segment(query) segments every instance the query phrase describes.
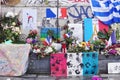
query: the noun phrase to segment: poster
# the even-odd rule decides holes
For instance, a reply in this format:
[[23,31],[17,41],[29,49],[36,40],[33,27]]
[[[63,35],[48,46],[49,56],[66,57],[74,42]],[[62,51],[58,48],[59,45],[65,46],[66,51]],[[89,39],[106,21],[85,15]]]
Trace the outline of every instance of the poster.
[[[62,54],[58,53],[54,54],[51,54],[51,64],[50,62],[51,68],[51,75],[54,76],[74,76],[89,75],[94,75],[98,74],[98,52],[83,52],[79,53],[72,53]],[[62,72],[65,72],[63,75]]]
[[111,62],[109,63],[108,64],[108,73],[120,73],[120,62]]
[[83,68],[83,75],[90,75],[90,74],[94,75],[98,73],[98,52],[83,52],[82,59],[84,67]]
[[73,33],[73,38],[74,36],[77,40],[78,39],[79,42],[82,42],[83,40],[83,29],[82,24],[68,24],[69,28]]
[[82,53],[67,53],[67,76],[79,76],[83,74],[82,71],[83,73],[82,65],[81,67],[82,63]]
[[23,18],[22,23],[23,23],[22,28],[22,33],[27,34],[28,34],[30,30],[32,30],[36,29],[37,31],[37,10],[35,9],[23,9],[22,20]]
[[84,20],[84,40],[87,41],[94,40],[98,39],[97,34],[99,30],[99,26],[98,19],[86,18]]
[[53,32],[54,39],[55,38],[59,40],[60,40],[60,28],[51,28],[47,27],[45,28],[41,28],[40,35],[40,40],[43,41],[45,40],[48,35],[48,33],[47,35],[48,30],[52,30]]
[[56,54],[51,54],[50,60],[51,70],[51,76],[63,76],[61,77],[67,76],[67,72],[66,69],[67,71],[66,60],[66,54],[62,53],[54,53]]
[[93,32],[92,19],[90,18],[85,18],[84,21],[84,39],[85,41],[89,41],[91,39]]

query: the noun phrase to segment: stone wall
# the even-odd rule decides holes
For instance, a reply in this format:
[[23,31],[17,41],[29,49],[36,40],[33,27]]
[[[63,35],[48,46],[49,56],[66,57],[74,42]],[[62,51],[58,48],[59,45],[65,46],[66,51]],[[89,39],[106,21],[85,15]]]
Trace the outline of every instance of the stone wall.
[[37,26],[46,26],[48,27],[52,25],[54,27],[58,26],[54,23],[56,23],[56,19],[49,19],[49,24],[47,21],[45,11],[47,10],[45,9],[49,7],[51,8],[56,7],[57,9],[57,1],[59,2],[59,7],[58,5],[59,9],[61,7],[66,7],[67,9],[68,14],[68,18],[66,19],[59,19],[59,26],[63,26],[68,20],[72,23],[81,23],[82,21],[85,17],[89,18],[93,17],[91,10],[91,8],[88,0],[21,0],[22,1],[18,4],[14,6],[10,6],[2,5],[1,8],[1,12],[3,16],[4,14],[5,13],[9,11],[12,11],[16,13],[20,13],[20,19],[22,22],[22,15],[21,15],[23,7],[24,8],[30,8],[37,9]]

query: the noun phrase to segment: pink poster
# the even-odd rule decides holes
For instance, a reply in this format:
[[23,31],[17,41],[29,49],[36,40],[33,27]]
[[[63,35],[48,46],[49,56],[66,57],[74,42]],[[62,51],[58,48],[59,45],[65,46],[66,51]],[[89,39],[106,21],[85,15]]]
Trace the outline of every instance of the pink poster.
[[65,76],[63,77],[67,76],[67,70],[66,72],[67,67],[66,62],[66,54],[62,53],[54,53],[56,54],[51,54],[50,60],[51,72],[51,76]]

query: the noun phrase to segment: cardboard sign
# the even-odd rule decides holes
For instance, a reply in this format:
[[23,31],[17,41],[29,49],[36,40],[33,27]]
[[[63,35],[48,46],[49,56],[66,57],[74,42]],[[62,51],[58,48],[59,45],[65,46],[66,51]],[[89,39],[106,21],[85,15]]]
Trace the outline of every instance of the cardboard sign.
[[108,63],[108,73],[120,73],[120,62],[111,62],[113,63]]

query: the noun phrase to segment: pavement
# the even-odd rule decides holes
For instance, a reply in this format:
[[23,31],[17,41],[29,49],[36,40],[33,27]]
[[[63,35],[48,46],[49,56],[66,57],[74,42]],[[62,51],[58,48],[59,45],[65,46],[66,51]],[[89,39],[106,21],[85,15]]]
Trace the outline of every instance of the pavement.
[[[80,76],[74,77],[76,76],[68,77],[52,77],[49,75],[47,75],[43,74],[45,75],[41,74],[24,74],[26,75],[16,77],[2,76],[0,76],[0,80],[92,80],[92,76]],[[101,74],[99,75],[102,79],[103,80],[120,80],[119,76],[120,78],[120,74]],[[99,80],[98,78],[97,80]],[[95,78],[95,80],[96,80],[96,79]]]

